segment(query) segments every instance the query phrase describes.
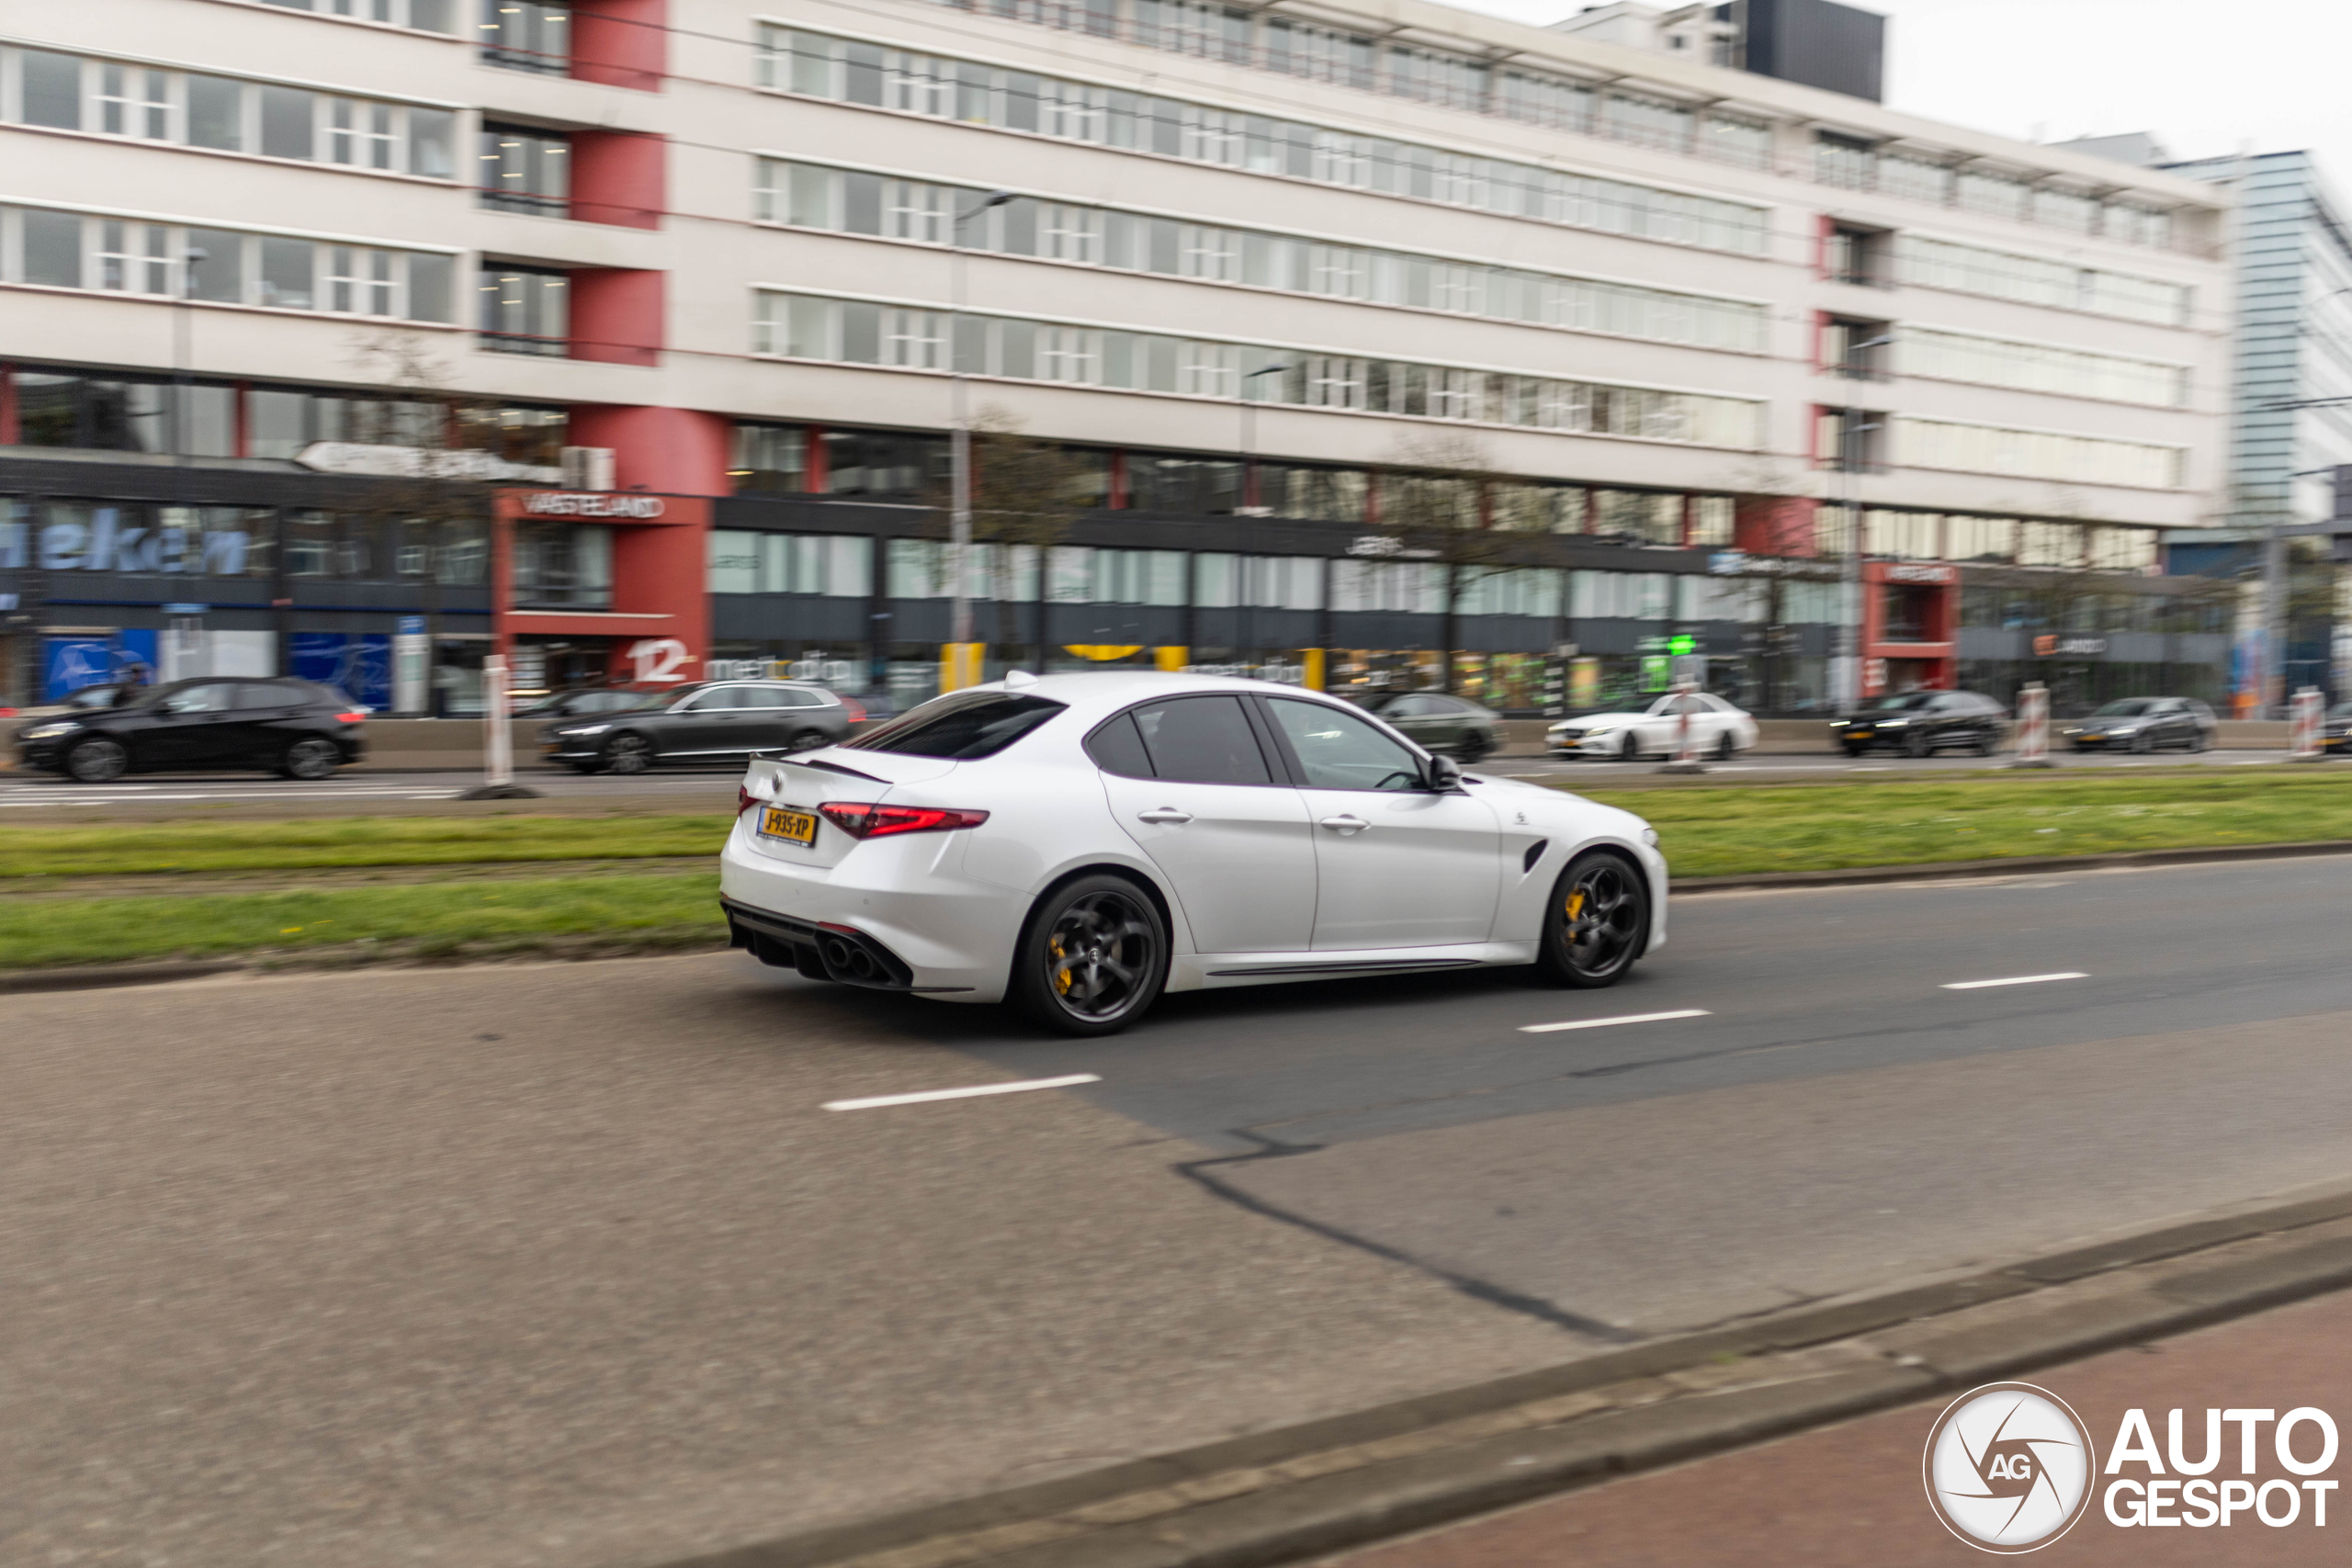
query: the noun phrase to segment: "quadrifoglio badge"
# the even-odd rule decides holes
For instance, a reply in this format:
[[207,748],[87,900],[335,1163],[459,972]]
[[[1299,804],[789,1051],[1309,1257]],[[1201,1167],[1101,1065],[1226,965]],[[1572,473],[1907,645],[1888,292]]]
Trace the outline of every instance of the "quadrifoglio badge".
[[2212,1529],[2256,1523],[2274,1529],[2324,1527],[2335,1479],[2322,1479],[2338,1455],[2338,1430],[2329,1414],[2311,1405],[2289,1410],[2246,1407],[2165,1412],[2162,1446],[2144,1409],[2125,1410],[2102,1470],[2088,1427],[2062,1399],[2037,1385],[2007,1382],[1971,1390],[1943,1410],[1929,1432],[1922,1465],[1929,1503],[1939,1521],[1959,1539],[1984,1551],[2009,1555],[2038,1551],[2064,1536],[2088,1511],[2096,1495],[2106,1523],[2116,1527]]

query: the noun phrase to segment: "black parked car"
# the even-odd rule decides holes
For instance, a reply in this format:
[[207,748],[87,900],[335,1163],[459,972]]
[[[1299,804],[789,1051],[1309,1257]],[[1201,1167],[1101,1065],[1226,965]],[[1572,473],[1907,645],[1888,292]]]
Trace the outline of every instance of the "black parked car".
[[1832,738],[1850,756],[1860,756],[1875,748],[1892,748],[1912,757],[1927,757],[1940,750],[1957,749],[1989,757],[2001,744],[2007,729],[2005,709],[1989,698],[1973,693],[1920,691],[1883,696],[1855,714],[1832,722]]
[[132,772],[262,768],[300,780],[322,780],[363,755],[362,727],[368,712],[334,688],[295,679],[232,679],[198,678],[140,690],[119,705],[37,721],[16,731],[20,764],[27,769],[61,772],[82,783],[107,782]]
[[543,731],[542,749],[548,760],[566,763],[582,773],[637,773],[658,762],[716,762],[739,761],[753,753],[800,750],[843,741],[851,731],[851,716],[836,695],[820,686],[773,682],[715,682],[641,694],[635,706],[586,718],[552,723]]
[[2104,705],[2088,717],[2064,728],[2061,735],[2077,751],[2118,750],[2139,753],[2174,748],[2199,753],[2211,748],[2218,727],[2211,710],[2199,700],[2173,697],[2148,697],[2119,700]]
[[1475,762],[1499,749],[1503,738],[1499,716],[1469,700],[1437,693],[1373,692],[1351,699],[1432,753],[1447,752],[1465,763]]
[[524,718],[549,718],[580,717],[619,711],[642,706],[651,694],[674,695],[676,687],[652,688],[607,687],[584,687],[552,694],[517,708],[513,716]]
[[2342,754],[2352,750],[2352,702],[2337,703],[2327,710],[2322,727],[2322,750],[2324,754]]

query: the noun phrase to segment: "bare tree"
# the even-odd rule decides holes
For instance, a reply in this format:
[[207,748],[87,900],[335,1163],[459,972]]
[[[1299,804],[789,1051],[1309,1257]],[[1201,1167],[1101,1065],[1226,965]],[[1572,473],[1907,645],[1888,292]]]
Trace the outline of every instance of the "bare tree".
[[[1101,504],[1102,473],[1100,464],[1063,445],[1025,434],[1023,421],[1001,407],[983,408],[974,419],[971,433],[973,542],[985,547],[989,582],[995,599],[996,643],[1008,646],[1018,640],[1017,578],[1024,559],[1035,561],[1041,579],[1036,629],[1041,646],[1046,636],[1044,581],[1050,549],[1064,541],[1080,515]],[[947,503],[944,486],[932,499],[941,537],[946,536]]]
[[1442,686],[1449,692],[1456,688],[1455,654],[1462,602],[1470,589],[1495,573],[1512,570],[1524,546],[1524,536],[1495,525],[1494,499],[1498,486],[1506,482],[1483,443],[1466,432],[1439,429],[1404,440],[1382,474],[1378,529],[1396,557],[1434,563],[1444,575],[1441,633]]

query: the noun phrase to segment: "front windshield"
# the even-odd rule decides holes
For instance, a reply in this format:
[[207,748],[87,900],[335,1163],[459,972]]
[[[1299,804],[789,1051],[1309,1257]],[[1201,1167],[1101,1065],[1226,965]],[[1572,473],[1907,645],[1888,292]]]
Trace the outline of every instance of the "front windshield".
[[2146,698],[2112,702],[2099,708],[2092,716],[2099,718],[2118,718],[2140,716],[2149,712],[2154,705]]
[[1926,706],[1932,699],[1934,693],[1916,692],[1883,697],[1869,706],[1874,711],[1894,712],[1912,710]]
[[136,697],[131,689],[114,685],[100,685],[79,689],[65,699],[65,706],[80,709],[106,708],[130,703]]

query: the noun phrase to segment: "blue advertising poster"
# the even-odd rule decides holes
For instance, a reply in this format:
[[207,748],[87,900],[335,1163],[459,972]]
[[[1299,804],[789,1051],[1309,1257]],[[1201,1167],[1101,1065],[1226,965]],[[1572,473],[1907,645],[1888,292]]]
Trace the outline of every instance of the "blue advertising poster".
[[292,633],[290,653],[291,673],[297,678],[336,687],[363,705],[379,712],[391,706],[391,637],[382,634],[354,635],[338,633]]
[[83,687],[131,677],[136,673],[151,683],[156,679],[157,633],[151,629],[130,629],[101,637],[50,637],[45,639],[42,702],[54,703]]

